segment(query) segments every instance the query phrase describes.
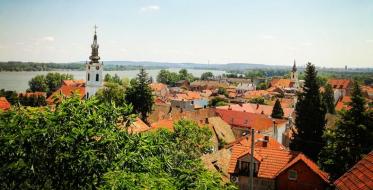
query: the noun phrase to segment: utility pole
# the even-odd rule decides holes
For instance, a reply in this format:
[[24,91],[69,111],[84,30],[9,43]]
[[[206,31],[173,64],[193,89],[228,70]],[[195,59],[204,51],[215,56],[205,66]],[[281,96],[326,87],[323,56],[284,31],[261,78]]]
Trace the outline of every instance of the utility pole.
[[251,152],[250,165],[250,169],[249,167],[250,171],[249,184],[249,190],[253,190],[254,189],[253,186],[253,182],[254,166],[254,152],[255,140],[254,135],[255,131],[253,127],[251,130]]

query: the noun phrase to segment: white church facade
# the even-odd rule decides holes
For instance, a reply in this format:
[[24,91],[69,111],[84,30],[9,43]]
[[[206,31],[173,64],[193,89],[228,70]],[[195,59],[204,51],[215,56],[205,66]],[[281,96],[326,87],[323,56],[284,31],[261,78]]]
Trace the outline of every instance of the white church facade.
[[90,98],[90,97],[95,95],[98,90],[103,86],[103,62],[100,62],[100,57],[98,54],[99,44],[98,46],[96,30],[97,27],[95,25],[95,32],[93,42],[91,46],[92,51],[91,52],[91,56],[89,57],[90,61],[86,63],[86,94],[86,98]]

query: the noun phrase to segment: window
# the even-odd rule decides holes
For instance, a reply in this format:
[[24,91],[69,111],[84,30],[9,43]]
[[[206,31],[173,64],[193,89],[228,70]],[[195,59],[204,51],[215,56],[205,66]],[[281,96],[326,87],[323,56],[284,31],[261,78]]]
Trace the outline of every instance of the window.
[[96,74],[96,81],[99,81],[99,74]]
[[96,66],[96,70],[99,70],[100,67],[98,66]]
[[87,79],[89,82],[90,78],[90,74],[88,73]]
[[288,173],[288,179],[291,180],[297,180],[297,171],[293,170],[289,170]]
[[89,96],[89,92],[87,92],[86,97],[88,100]]

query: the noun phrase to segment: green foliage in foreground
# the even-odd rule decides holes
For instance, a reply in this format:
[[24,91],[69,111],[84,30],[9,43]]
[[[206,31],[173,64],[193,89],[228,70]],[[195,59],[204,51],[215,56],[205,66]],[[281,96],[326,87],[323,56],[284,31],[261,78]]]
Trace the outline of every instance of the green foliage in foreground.
[[114,104],[104,103],[100,104],[94,97],[82,102],[77,96],[62,101],[53,111],[47,108],[14,108],[6,112],[0,112],[0,189],[142,189],[220,189],[227,188],[217,175],[204,169],[199,158],[202,154],[210,150],[209,139],[212,133],[206,128],[202,128],[189,121],[181,121],[175,124],[175,132],[163,130],[145,134],[135,135],[130,135],[124,130],[117,127],[118,123],[127,121],[132,108],[127,106],[118,107]]

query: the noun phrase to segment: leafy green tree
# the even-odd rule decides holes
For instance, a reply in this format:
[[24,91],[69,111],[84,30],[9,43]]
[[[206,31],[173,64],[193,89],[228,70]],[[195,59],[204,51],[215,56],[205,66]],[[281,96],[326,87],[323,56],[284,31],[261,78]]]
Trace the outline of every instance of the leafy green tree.
[[51,94],[58,89],[62,85],[62,81],[65,80],[73,80],[73,76],[69,74],[51,73],[46,74],[48,75],[38,75],[33,78],[29,81],[29,87],[30,87],[28,91],[37,92],[47,92],[47,96]]
[[262,82],[258,84],[257,89],[259,90],[263,90],[267,89],[267,84],[264,82]]
[[116,74],[113,76],[111,76],[111,75],[107,73],[104,78],[104,81],[107,82],[112,83],[116,83],[120,85],[124,84],[122,82],[122,81],[118,75]]
[[1,89],[0,92],[0,97],[5,97],[10,104],[12,105],[16,105],[19,101],[19,99],[16,91],[8,91],[10,90]]
[[47,92],[49,91],[48,86],[46,82],[46,79],[44,75],[38,75],[34,77],[27,83],[29,83],[30,91],[35,92]]
[[213,98],[209,101],[209,105],[210,107],[223,106],[227,105],[227,100],[224,98],[219,97],[215,97]]
[[179,72],[179,79],[182,80],[188,80],[189,82],[193,82],[194,80],[194,76],[190,73],[188,73],[187,69],[181,69]]
[[168,71],[169,70],[162,69],[157,76],[157,82],[166,84],[171,86],[175,86],[176,82],[180,80],[180,79],[177,73]]
[[351,108],[347,111],[342,111],[339,119],[336,124],[335,128],[329,129],[324,133],[324,137],[326,144],[320,153],[320,158],[319,162],[323,169],[330,173],[332,178],[336,179],[351,168],[354,165],[366,154],[370,152],[373,148],[373,112],[365,107],[366,103],[359,86],[357,82],[355,82],[353,87],[350,106]]
[[125,88],[117,83],[105,83],[105,84],[104,88],[101,88],[95,95],[98,100],[103,103],[105,102],[108,103],[114,102],[116,106],[122,106],[126,105],[125,94]]
[[255,97],[257,98],[253,98],[249,100],[249,103],[257,104],[266,105],[267,104],[264,98],[262,97]]
[[299,93],[295,111],[296,113],[294,136],[293,140],[291,141],[290,148],[295,151],[300,151],[315,161],[317,161],[319,152],[323,146],[323,141],[322,136],[324,131],[325,125],[325,115],[324,106],[322,105],[321,98],[319,90],[319,85],[316,79],[317,77],[317,72],[314,65],[308,63],[306,67],[305,74],[305,83],[303,88],[303,92]]
[[322,94],[322,100],[325,107],[328,113],[335,114],[335,110],[334,97],[334,93],[331,85],[329,84],[328,83],[325,87],[325,91]]
[[204,72],[203,74],[202,72],[201,79],[202,80],[207,80],[213,78],[214,76],[212,72]]
[[152,94],[152,90],[149,85],[149,79],[147,75],[147,74],[143,68],[141,68],[139,73],[136,78],[131,82],[131,86],[126,90],[125,98],[127,102],[132,104],[134,109],[132,110],[136,113],[139,114],[142,120],[147,121],[147,117],[149,113],[151,113],[154,102],[154,98]]
[[273,108],[271,116],[273,118],[281,119],[284,115],[283,108],[282,110],[281,104],[279,100],[280,99],[276,99],[276,101]]
[[117,126],[120,117],[126,120],[124,116],[128,115],[132,111],[125,107],[118,108],[113,105],[100,104],[93,98],[82,102],[78,96],[70,99],[63,100],[53,111],[48,108],[42,109],[37,108],[23,107],[5,112],[0,114],[0,157],[2,169],[0,171],[0,189],[92,189],[103,183],[103,175],[111,168],[128,137],[127,133],[120,131]]
[[221,95],[223,95],[227,97],[228,95],[228,93],[226,89],[221,87],[219,87],[217,93]]

